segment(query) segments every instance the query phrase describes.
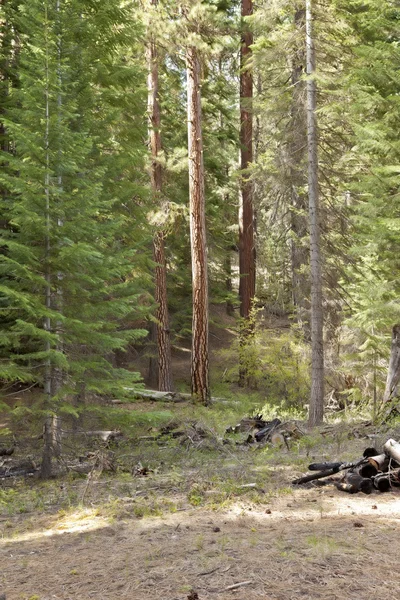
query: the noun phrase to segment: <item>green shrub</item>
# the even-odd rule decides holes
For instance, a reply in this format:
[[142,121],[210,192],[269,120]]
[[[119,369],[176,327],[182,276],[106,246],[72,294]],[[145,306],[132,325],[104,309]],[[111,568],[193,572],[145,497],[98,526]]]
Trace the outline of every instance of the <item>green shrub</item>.
[[274,330],[265,330],[256,332],[246,345],[239,347],[239,341],[229,350],[221,353],[222,357],[233,366],[228,367],[225,372],[225,380],[232,382],[238,381],[239,375],[239,351],[242,357],[241,363],[248,374],[248,385],[252,388],[263,392],[267,406],[277,406],[287,409],[297,408],[302,410],[304,405],[308,400],[310,391],[309,360],[309,349],[300,339],[294,329],[280,333]]

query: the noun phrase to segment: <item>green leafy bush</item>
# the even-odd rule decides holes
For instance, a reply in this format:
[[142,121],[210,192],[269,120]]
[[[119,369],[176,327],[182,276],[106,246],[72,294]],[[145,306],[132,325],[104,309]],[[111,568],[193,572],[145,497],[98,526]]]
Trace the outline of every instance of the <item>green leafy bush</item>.
[[259,390],[265,397],[268,405],[276,405],[285,409],[300,408],[308,401],[310,387],[309,364],[309,349],[299,338],[293,329],[280,334],[273,330],[263,330],[255,333],[244,346],[239,347],[239,342],[235,342],[234,346],[229,351],[224,351],[220,354],[230,365],[225,371],[225,381],[236,382],[239,378],[239,364],[238,355],[240,350],[242,358],[242,364],[248,375],[248,384],[250,388]]

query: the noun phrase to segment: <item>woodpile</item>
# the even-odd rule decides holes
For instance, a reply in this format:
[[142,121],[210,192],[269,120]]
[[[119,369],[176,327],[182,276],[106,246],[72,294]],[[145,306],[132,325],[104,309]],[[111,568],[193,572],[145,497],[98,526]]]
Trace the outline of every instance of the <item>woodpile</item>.
[[39,467],[33,459],[27,458],[18,460],[12,459],[7,458],[0,461],[0,479],[32,475],[39,471]]
[[376,448],[366,448],[362,457],[353,462],[338,461],[334,462],[313,463],[308,466],[310,473],[295,480],[291,484],[298,485],[310,483],[321,485],[333,485],[338,489],[352,494],[359,492],[369,494],[375,491],[384,492],[389,491],[395,487],[400,487],[400,443],[390,438],[384,445],[381,453]]
[[247,444],[271,444],[275,446],[281,446],[285,445],[289,450],[289,444],[290,440],[301,438],[304,434],[299,425],[299,423],[294,420],[283,422],[278,418],[268,421],[264,420],[260,414],[255,416],[242,419],[237,425],[226,428],[226,434],[232,434],[243,433],[247,435],[242,443]]

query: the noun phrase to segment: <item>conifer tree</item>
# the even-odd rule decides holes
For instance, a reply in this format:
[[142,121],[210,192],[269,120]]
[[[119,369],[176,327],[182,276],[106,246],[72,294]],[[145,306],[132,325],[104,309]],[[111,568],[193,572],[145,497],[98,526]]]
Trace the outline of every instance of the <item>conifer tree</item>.
[[[357,355],[363,375],[366,369],[367,353],[373,351],[375,375],[374,395],[380,400],[393,399],[398,375],[396,364],[399,319],[398,288],[398,177],[400,157],[400,148],[397,133],[399,122],[398,96],[400,87],[397,65],[399,64],[399,10],[394,5],[378,0],[365,4],[355,0],[348,3],[338,4],[342,15],[352,32],[352,46],[353,58],[347,81],[347,92],[351,99],[350,121],[353,143],[345,158],[354,167],[348,184],[353,232],[351,255],[352,259],[347,268],[350,312],[347,324],[352,334],[352,342],[357,349]],[[391,338],[392,342],[392,354],[389,364],[388,359]]]
[[242,0],[241,5],[242,22],[240,56],[240,158],[241,176],[239,214],[239,283],[240,315],[243,321],[241,325],[240,338],[240,350],[239,385],[244,386],[247,376],[244,357],[249,339],[253,332],[252,313],[255,295],[256,279],[254,224],[253,180],[249,173],[249,169],[253,160],[253,76],[251,62],[251,46],[253,42],[253,34],[246,19],[252,15],[253,9],[252,0]]
[[190,229],[192,268],[192,283],[193,305],[192,333],[191,384],[192,394],[199,397],[203,404],[208,404],[210,396],[209,380],[208,315],[208,283],[206,229],[205,224],[205,201],[201,106],[200,69],[200,62],[198,50],[194,45],[189,45],[186,51],[187,75],[188,136],[190,220]]
[[316,105],[315,56],[312,4],[312,0],[306,0],[306,39],[307,51],[306,55],[307,69],[307,131],[308,153],[308,188],[310,223],[310,260],[311,282],[311,327],[312,375],[311,392],[309,414],[309,425],[314,426],[319,424],[323,421],[324,403],[324,356],[323,333],[322,282],[320,228],[319,194],[318,177],[318,162]]
[[[173,387],[171,368],[171,353],[169,315],[167,293],[165,245],[165,233],[163,228],[159,228],[154,235],[153,243],[155,267],[155,299],[157,303],[156,316],[157,321],[155,325],[158,360],[157,361],[157,379],[158,389],[162,391],[170,391]],[[150,146],[151,156],[151,186],[156,208],[162,219],[166,220],[167,204],[162,198],[162,167],[160,162],[161,142],[161,122],[159,96],[159,75],[158,56],[155,36],[150,32],[148,44],[148,63],[149,67],[148,82],[148,102]],[[151,5],[155,7],[158,0],[151,0]]]
[[[134,203],[121,210],[120,204],[128,194],[132,199],[133,186],[127,178],[124,193],[120,180],[133,174],[127,168],[134,151],[127,157],[121,158],[121,148],[125,143],[124,134],[127,86],[135,81],[138,72],[119,61],[119,52],[129,36],[123,26],[128,14],[111,0],[106,3],[61,3],[56,0],[38,0],[21,5],[16,17],[21,35],[18,87],[12,91],[14,101],[4,120],[15,148],[13,156],[4,158],[1,184],[6,191],[1,210],[8,227],[2,230],[1,299],[3,314],[1,379],[36,382],[44,386],[43,418],[46,425],[42,475],[50,476],[57,434],[53,426],[61,414],[78,414],[71,399],[83,389],[90,394],[124,394],[125,386],[137,380],[137,374],[114,368],[109,358],[113,350],[122,349],[142,332],[122,325],[122,321],[137,314],[138,287],[132,272],[135,247],[127,241],[127,229],[132,233],[131,211],[135,210]],[[102,56],[93,57],[100,39],[102,43]],[[111,85],[115,96],[109,100]],[[129,99],[135,104],[139,98],[134,96]]]
[[[239,293],[241,305],[240,315],[248,324],[253,306],[255,291],[255,253],[254,230],[253,187],[253,183],[249,175],[249,167],[253,159],[253,117],[252,113],[253,83],[253,78],[250,61],[251,55],[251,46],[253,42],[253,35],[246,17],[252,16],[252,0],[242,0],[241,8],[242,20],[242,34],[240,54],[241,59],[240,64],[240,149],[242,174],[239,217],[239,268],[240,274]],[[249,328],[247,323],[243,329]]]
[[306,122],[304,77],[306,58],[304,39],[305,39],[305,8],[302,3],[298,3],[294,6],[293,23],[294,21],[293,42],[290,54],[291,84],[292,94],[290,111],[288,155],[289,174],[291,190],[291,207],[290,211],[292,296],[297,324],[302,330],[306,338],[310,339],[310,284],[308,274],[308,223],[307,214],[308,204],[305,191],[306,185]]

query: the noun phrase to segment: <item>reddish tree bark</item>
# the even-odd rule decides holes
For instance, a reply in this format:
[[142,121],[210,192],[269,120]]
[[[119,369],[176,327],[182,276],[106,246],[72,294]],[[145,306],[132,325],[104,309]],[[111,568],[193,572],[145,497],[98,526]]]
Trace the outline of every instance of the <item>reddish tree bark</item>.
[[[173,387],[171,368],[171,352],[169,318],[167,296],[166,264],[164,238],[164,231],[160,229],[154,234],[153,245],[154,260],[156,264],[155,271],[155,299],[157,303],[156,317],[157,321],[155,329],[158,361],[158,390],[163,391],[171,391]],[[160,208],[162,212],[167,211],[167,204],[162,198],[162,168],[159,158],[161,147],[161,138],[160,127],[161,123],[160,108],[158,96],[158,65],[157,48],[153,36],[150,36],[148,47],[148,104],[150,145],[152,161],[151,166],[151,184],[154,201]],[[158,0],[149,0],[154,7]]]
[[190,225],[193,307],[192,330],[191,381],[192,394],[198,397],[204,404],[208,404],[210,399],[209,378],[208,321],[208,289],[205,200],[201,108],[200,72],[200,62],[197,49],[191,45],[186,51],[187,77],[188,144],[189,169]]
[[[251,53],[251,46],[253,42],[253,34],[245,22],[242,27],[242,33],[240,57],[240,115],[241,125],[240,129],[241,163],[242,174],[239,214],[239,264],[240,280],[239,284],[240,310],[241,317],[248,320],[250,315],[255,294],[255,255],[254,232],[253,183],[246,172],[253,159],[253,117],[252,113],[253,81],[252,71],[248,63]],[[242,0],[241,12],[242,18],[251,15],[253,11],[252,0]]]

